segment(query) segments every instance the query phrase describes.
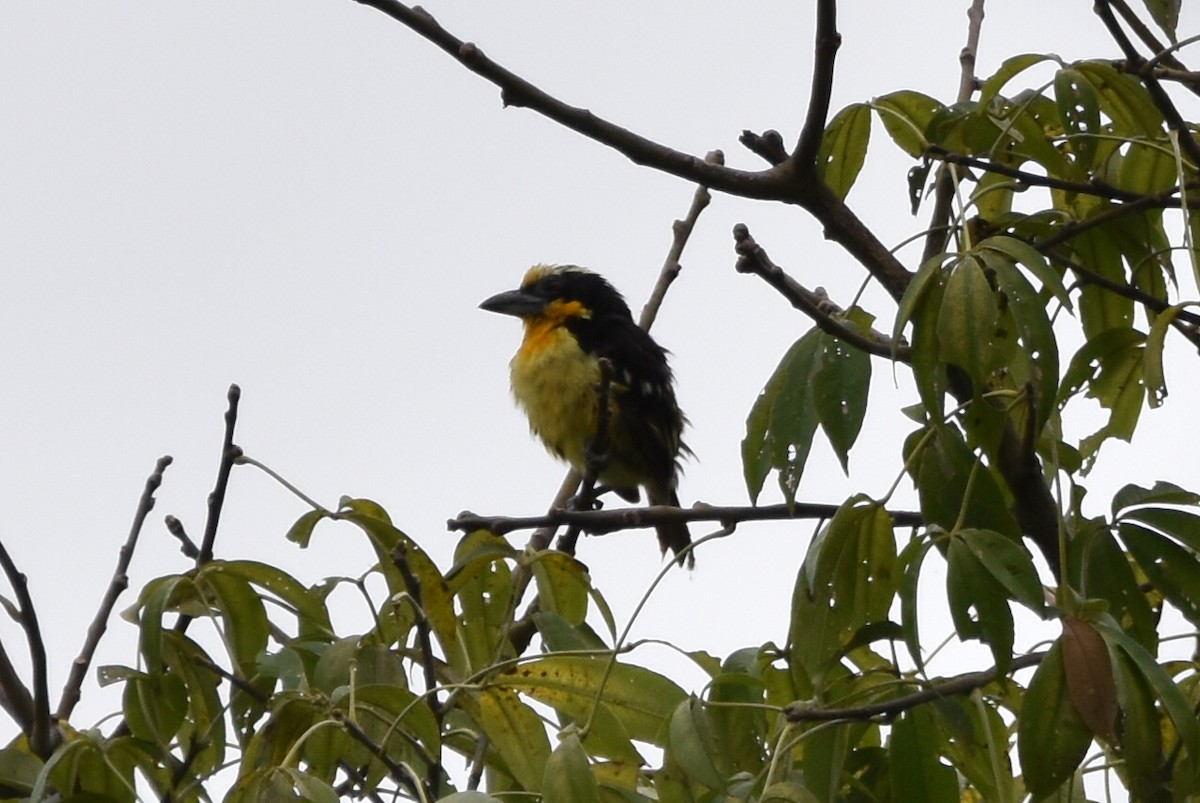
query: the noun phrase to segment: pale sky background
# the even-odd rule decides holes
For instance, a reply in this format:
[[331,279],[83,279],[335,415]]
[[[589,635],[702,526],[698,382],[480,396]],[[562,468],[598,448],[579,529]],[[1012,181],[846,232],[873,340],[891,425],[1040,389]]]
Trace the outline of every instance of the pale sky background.
[[[640,310],[670,243],[670,223],[686,212],[693,186],[646,169],[523,108],[503,110],[498,91],[397,22],[348,0],[50,3],[0,3],[0,537],[29,579],[51,656],[50,679],[55,700],[109,578],[143,484],[159,454],[175,456],[133,563],[124,609],[147,580],[190,567],[160,522],[174,513],[198,540],[219,456],[226,388],[234,381],[244,390],[236,442],[329,507],[343,494],[375,499],[446,568],[456,539],[444,522],[461,510],[520,515],[544,511],[564,471],[530,436],[508,393],[507,363],[521,336],[517,322],[477,310],[480,299],[513,286],[532,262],[572,262],[602,271]],[[763,162],[736,143],[741,129],[777,128],[791,143],[804,114],[811,54],[812,3],[430,3],[425,6],[450,30],[550,92],[653,138],[697,155],[721,147],[732,165],[757,170]],[[684,503],[745,504],[739,447],[749,406],[781,356],[810,323],[756,278],[735,274],[731,228],[743,221],[778,263],[846,304],[864,273],[800,210],[718,196],[700,220],[654,332],[673,357],[694,451],[680,490]],[[737,535],[699,551],[695,573],[672,572],[633,632],[724,655],[739,647],[784,641],[792,586],[812,523],[742,525]],[[843,2],[834,109],[905,87],[953,100],[967,2]],[[305,506],[253,468],[235,469],[216,553],[278,563],[306,582],[362,572],[372,558],[363,538],[349,526],[321,525],[312,548],[302,552],[282,537]],[[1146,412],[1134,445],[1109,446],[1089,483],[1095,516],[1120,484],[1168,478],[1193,487],[1195,356],[1173,339],[1166,363],[1173,395],[1164,410]],[[881,496],[900,470],[899,447],[911,426],[895,410],[916,400],[903,369],[875,360],[871,412],[845,479],[820,435],[799,495],[806,501],[840,502],[855,490]],[[1065,58],[1120,57],[1086,2],[1002,1],[989,4],[976,73],[986,77],[1010,54],[1053,51]],[[848,200],[889,244],[925,227],[929,210],[907,214],[906,160],[876,125],[867,168]],[[650,530],[581,541],[580,555],[623,623],[661,565]],[[89,681],[74,725],[86,727],[119,706],[118,695]],[[96,663],[132,663],[136,630],[116,619]],[[634,655],[700,689],[702,674],[662,649]],[[28,665],[21,631],[6,620],[0,636],[19,667]],[[895,307],[873,288],[865,304],[887,323]],[[930,670],[946,674],[987,665],[944,658]],[[362,604],[346,596],[337,608],[345,623],[362,616]],[[1018,650],[1047,637],[1045,630],[1018,632]],[[950,629],[925,628],[932,647]],[[907,482],[895,506],[914,504]],[[778,499],[772,477],[761,501]],[[1185,295],[1196,290],[1180,264]],[[0,741],[16,732],[5,717]]]

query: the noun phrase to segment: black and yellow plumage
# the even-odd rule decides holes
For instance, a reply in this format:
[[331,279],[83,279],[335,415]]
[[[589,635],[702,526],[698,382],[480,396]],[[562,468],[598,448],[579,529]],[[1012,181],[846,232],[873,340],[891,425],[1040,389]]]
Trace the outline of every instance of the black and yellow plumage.
[[[522,318],[525,338],[510,364],[512,391],[533,429],[549,450],[583,473],[586,466],[586,448],[596,434],[599,406],[600,358],[607,358],[614,369],[610,387],[606,461],[598,480],[629,501],[639,500],[639,487],[645,487],[649,504],[679,506],[676,490],[680,455],[691,453],[681,439],[686,419],[676,403],[672,374],[664,350],[634,320],[621,294],[602,277],[581,267],[536,265],[528,270],[519,288],[493,296],[482,303],[480,308]],[[657,526],[660,548],[678,554],[691,543],[688,527],[682,522]]]

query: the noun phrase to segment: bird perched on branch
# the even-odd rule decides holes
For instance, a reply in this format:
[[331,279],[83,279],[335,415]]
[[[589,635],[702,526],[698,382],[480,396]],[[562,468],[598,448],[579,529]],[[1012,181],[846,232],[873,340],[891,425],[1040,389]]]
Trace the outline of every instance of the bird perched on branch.
[[[588,451],[593,441],[601,440],[603,453],[597,480],[631,503],[639,500],[639,486],[644,487],[650,504],[680,506],[676,491],[680,454],[691,454],[680,438],[686,419],[676,403],[672,374],[664,350],[635,322],[621,294],[601,276],[581,267],[536,265],[528,270],[519,288],[492,296],[480,304],[481,309],[520,317],[524,326],[524,340],[510,364],[512,392],[529,419],[530,426],[551,452],[570,463],[581,474],[587,471]],[[679,553],[691,543],[689,530],[683,521],[655,525],[661,550],[672,549],[682,566],[684,559]],[[597,439],[603,357],[611,364],[607,432]],[[694,563],[688,552],[688,567]]]

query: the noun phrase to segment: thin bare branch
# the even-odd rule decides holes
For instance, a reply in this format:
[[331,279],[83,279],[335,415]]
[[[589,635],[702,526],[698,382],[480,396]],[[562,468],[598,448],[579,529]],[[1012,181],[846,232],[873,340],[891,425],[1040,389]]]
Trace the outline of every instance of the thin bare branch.
[[217,479],[213,490],[208,499],[208,515],[196,565],[201,566],[213,560],[213,550],[230,475],[235,460],[240,454],[240,449],[234,445],[233,438],[237,420],[240,395],[240,387],[232,383],[227,392],[228,407],[225,416],[225,431]]
[[[711,201],[711,194],[707,186],[699,185],[695,191],[688,211],[684,218],[675,220],[672,226],[672,242],[664,261],[658,280],[639,316],[638,325],[644,330],[649,331],[664,300],[666,292],[682,270],[681,259],[685,247],[700,215]],[[724,153],[718,149],[706,154],[705,160],[715,164],[724,164]]]
[[48,671],[47,656],[37,616],[28,587],[27,577],[19,571],[4,545],[0,541],[0,565],[12,588],[19,606],[19,623],[25,632],[30,654],[33,678],[32,687],[32,718],[26,731],[32,752],[44,760],[48,759],[54,748],[50,717],[47,678]]
[[56,715],[57,719],[62,722],[68,721],[81,696],[81,688],[99,643],[107,629],[109,617],[119,597],[129,585],[128,570],[145,520],[155,505],[154,495],[162,483],[164,470],[173,462],[171,456],[163,456],[157,460],[154,470],[145,482],[126,541],[119,551],[118,561],[105,594],[87,631],[85,642],[78,656],[74,661],[61,695]]
[[[719,506],[699,505],[687,509],[668,506],[654,506],[591,511],[553,510],[545,515],[528,517],[482,516],[466,510],[447,522],[447,530],[468,532],[478,529],[486,529],[498,535],[539,527],[578,524],[584,531],[596,536],[629,529],[650,528],[660,523],[712,521],[729,524],[751,521],[798,519],[823,519],[832,517],[840,507],[836,504],[798,503],[790,507],[785,504],[757,506]],[[920,527],[924,521],[920,513],[907,511],[888,511],[896,527]]]
[[[952,171],[943,165],[936,173],[934,203],[928,228],[929,232],[922,257],[922,264],[946,249],[951,230],[946,225],[949,221],[956,184]],[[969,100],[974,93],[977,83],[974,71],[984,15],[984,0],[974,0],[967,13],[969,24],[966,44],[960,54],[960,79],[957,100],[963,102]]]
[[[963,674],[947,679],[934,682],[927,688],[909,695],[873,704],[842,708],[831,708],[795,703],[785,708],[785,717],[791,722],[840,720],[855,721],[879,720],[888,721],[908,710],[952,696],[966,694],[995,682],[1005,676],[996,667],[988,670]],[[1013,657],[1011,671],[1023,669],[1038,665],[1046,656],[1046,651]]]
[[1013,178],[1027,185],[1044,187],[1114,200],[1129,201],[1136,201],[1146,197],[1144,194],[1126,190],[1099,180],[1088,182],[1074,182],[1024,171],[995,161],[952,152],[938,145],[930,145],[925,152],[927,156],[945,162],[962,165]]
[[810,317],[818,327],[827,333],[866,353],[907,363],[911,358],[911,351],[907,345],[894,346],[889,336],[873,331],[868,338],[836,316],[844,311],[831,301],[821,288],[816,291],[807,289],[771,260],[764,249],[753,239],[746,224],[737,224],[734,228],[735,250],[738,255],[736,269],[741,273],[751,273],[757,275],[782,294],[794,307]]

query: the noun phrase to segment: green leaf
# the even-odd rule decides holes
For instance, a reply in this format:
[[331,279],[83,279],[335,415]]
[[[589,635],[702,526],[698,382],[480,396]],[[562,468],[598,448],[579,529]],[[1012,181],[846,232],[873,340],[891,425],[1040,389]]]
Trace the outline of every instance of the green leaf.
[[813,403],[821,426],[839,459],[844,472],[848,474],[848,455],[861,430],[866,411],[871,374],[871,356],[860,350],[849,346],[838,338],[823,333],[821,340],[821,364],[813,379]]
[[998,315],[992,289],[978,261],[972,258],[960,260],[953,268],[946,282],[945,292],[938,315],[937,328],[940,361],[962,368],[973,380],[976,388],[986,387],[991,373],[997,366],[991,351],[991,343]]
[[1041,283],[1044,289],[1048,290],[1067,310],[1073,310],[1071,299],[1060,275],[1049,263],[1043,255],[1025,241],[1006,235],[1000,235],[986,238],[978,244],[978,248],[996,251],[1008,257],[1009,262],[1023,264]]
[[1038,667],[1025,693],[1017,720],[1017,750],[1025,785],[1035,800],[1048,796],[1073,776],[1081,764],[1092,741],[1092,734],[1069,699],[1064,675],[1061,643],[1056,641]]
[[1123,521],[1119,527],[1120,538],[1139,567],[1156,589],[1189,621],[1200,628],[1200,566],[1195,553],[1177,544],[1170,539],[1156,532],[1129,521]]
[[948,533],[957,525],[967,528],[990,529],[1014,539],[1021,538],[1021,530],[1009,509],[1004,490],[993,474],[967,445],[956,428],[946,426],[934,429],[921,454],[916,457],[906,453],[905,458],[916,466],[915,479],[919,495],[921,512],[927,526],[936,525]]
[[860,497],[853,497],[843,504],[830,522],[810,547],[798,577],[793,595],[790,630],[791,660],[818,684],[832,661],[845,649],[860,628],[873,622],[886,621],[899,582],[895,539],[890,518],[880,505]]
[[812,400],[814,378],[821,366],[821,332],[814,328],[794,344],[785,355],[756,402],[747,420],[747,434],[742,443],[743,468],[751,500],[756,501],[766,476],[772,468],[779,470],[779,484],[789,504],[793,502],[807,459],[818,422]]
[[[1103,287],[1090,282],[1084,284],[1080,292],[1080,315],[1085,335],[1089,341],[1105,331],[1115,329],[1129,329],[1133,324],[1134,302]],[[1122,264],[1121,249],[1104,227],[1095,227],[1081,233],[1072,239],[1071,246],[1076,261],[1086,266],[1092,271],[1117,284],[1126,284],[1128,280]],[[1104,205],[1098,208],[1095,214],[1100,214],[1112,207]]]
[[719,749],[705,710],[698,700],[691,698],[680,702],[673,713],[670,722],[670,750],[678,763],[688,777],[714,791],[725,789],[725,780],[729,773],[728,758]]
[[547,760],[542,785],[542,800],[546,803],[597,803],[601,800],[599,786],[582,745],[575,734],[570,734],[565,737]]
[[501,799],[476,791],[465,791],[452,794],[446,797],[441,798],[439,803],[504,803]]
[[991,530],[963,529],[958,535],[987,571],[1007,590],[1011,597],[1040,615],[1044,616],[1045,608],[1044,592],[1030,555],[1020,542]]
[[984,81],[981,88],[979,102],[981,106],[987,107],[1000,91],[1013,77],[1035,65],[1048,61],[1062,62],[1059,58],[1052,54],[1040,54],[1030,53],[1013,56],[1006,59],[995,73]]
[[917,157],[923,154],[928,144],[925,134],[926,130],[934,115],[943,110],[944,106],[937,100],[921,93],[909,90],[901,90],[875,99],[872,104],[885,128],[895,143],[911,156]]
[[258,655],[265,649],[269,635],[269,626],[263,601],[247,581],[235,571],[226,571],[227,565],[222,561],[212,561],[201,568],[196,579],[197,585],[202,588],[221,617],[224,627],[226,643],[239,676],[248,680],[256,676]]
[[1195,511],[1161,507],[1143,506],[1128,512],[1123,518],[1147,524],[1183,543],[1193,552],[1200,553],[1200,516]]
[[[1096,629],[1112,649],[1118,650],[1130,659],[1142,681],[1146,683],[1160,703],[1177,732],[1180,740],[1188,754],[1194,757],[1200,754],[1200,724],[1191,709],[1191,704],[1165,670],[1144,647],[1122,630],[1110,617],[1102,615],[1093,622]],[[1122,687],[1118,676],[1118,690]],[[1123,708],[1126,702],[1122,697]]]
[[538,590],[541,610],[557,613],[573,625],[582,624],[587,613],[590,582],[586,567],[573,557],[555,550],[545,550],[532,556],[530,560]]
[[1164,764],[1163,747],[1163,723],[1154,702],[1154,698],[1147,680],[1127,655],[1114,649],[1112,662],[1122,713],[1120,741],[1117,747],[1123,763],[1120,776],[1132,793],[1135,800],[1154,800],[1167,780],[1161,776]]
[[1077,587],[1089,598],[1105,600],[1109,612],[1122,628],[1150,651],[1157,650],[1158,639],[1156,617],[1131,568],[1128,557],[1122,550],[1108,527],[1103,525],[1077,532],[1069,545],[1072,566],[1079,567],[1071,573],[1080,577]]
[[472,692],[462,698],[464,707],[488,738],[490,744],[498,753],[506,771],[527,791],[540,791],[550,753],[550,748],[544,725],[535,711],[521,701],[515,693],[503,688],[488,688],[477,692]]
[[1197,302],[1187,302],[1171,306],[1157,315],[1146,339],[1144,359],[1144,379],[1148,395],[1147,399],[1152,409],[1161,406],[1167,396],[1167,392],[1162,357],[1166,334],[1171,323],[1186,306],[1197,306]]
[[1138,79],[1120,72],[1110,64],[1098,61],[1077,62],[1073,65],[1078,74],[1093,86],[1102,111],[1113,121],[1113,132],[1119,136],[1132,137],[1141,136],[1153,139],[1163,136],[1163,116],[1145,88]]
[[1007,365],[1015,382],[1023,385],[1027,383],[1034,389],[1035,431],[1040,433],[1053,413],[1058,393],[1059,374],[1058,343],[1041,298],[1021,273],[1008,259],[1000,257],[997,251],[983,250],[983,259],[988,268],[994,272],[995,280],[1002,297],[1001,303],[1006,306],[1015,327],[1018,340],[1018,349]]
[[470,673],[478,672],[493,664],[509,646],[506,633],[513,592],[512,572],[505,558],[510,553],[490,548],[502,539],[487,531],[481,530],[466,534],[456,547],[455,558],[458,569],[448,581],[461,610],[459,618],[459,648],[466,661],[464,669]]
[[817,174],[839,199],[844,199],[855,182],[864,162],[870,135],[871,111],[867,104],[857,103],[844,108],[832,119],[826,128],[817,154],[816,165]]
[[187,690],[184,682],[172,673],[137,676],[126,682],[122,708],[131,733],[136,737],[160,745],[170,744],[182,725],[188,710]]
[[1011,663],[1014,634],[1012,615],[1004,588],[983,565],[962,537],[955,537],[950,540],[947,563],[947,590],[951,616],[958,636],[963,640],[978,639],[990,647],[999,672],[1006,672]]
[[638,666],[615,662],[608,670],[608,659],[550,654],[497,673],[493,681],[497,686],[526,694],[580,721],[585,720],[596,699],[610,709],[632,738],[662,746],[666,723],[676,706],[688,696],[678,685],[664,676]]
[[0,749],[0,786],[26,793],[30,792],[43,766],[42,761],[32,754],[14,745]]
[[398,547],[403,547],[405,560],[420,586],[422,605],[427,618],[442,647],[444,653],[449,656],[457,654],[457,622],[450,590],[445,579],[427,554],[409,537],[394,526],[385,510],[373,501],[365,499],[344,499],[335,518],[352,522],[367,534],[378,559],[378,566],[387,583],[391,595],[410,593],[402,575],[395,566],[393,554]]
[[1147,9],[1156,23],[1167,36],[1171,44],[1177,44],[1176,31],[1182,4],[1182,0],[1144,0]]
[[296,614],[301,638],[331,640],[334,635],[327,608],[322,594],[312,591],[290,575],[276,567],[255,561],[222,561],[222,573],[238,577],[272,594]]
[[286,534],[287,540],[296,543],[302,548],[307,548],[311,540],[312,533],[317,523],[318,523],[329,515],[328,511],[322,510],[310,510],[303,514],[291,527]]
[[1054,79],[1055,98],[1058,108],[1063,129],[1068,138],[1066,146],[1075,158],[1075,163],[1090,172],[1094,169],[1098,142],[1097,137],[1101,132],[1100,123],[1099,101],[1092,85],[1073,69],[1065,68],[1059,70]]
[[896,800],[919,801],[926,803],[957,803],[960,799],[957,776],[953,768],[938,761],[940,734],[926,709],[918,708],[906,712],[894,723],[889,742],[889,756],[893,770],[892,779]]
[[1169,482],[1158,480],[1150,490],[1133,484],[1124,485],[1114,496],[1112,506],[1112,515],[1115,520],[1121,518],[1121,512],[1138,505],[1156,504],[1200,505],[1200,495]]
[[924,672],[924,656],[920,647],[918,607],[918,584],[921,567],[925,557],[933,544],[932,538],[914,539],[903,550],[898,558],[903,572],[903,578],[898,591],[901,605],[901,619],[904,641],[910,656],[919,672]]

